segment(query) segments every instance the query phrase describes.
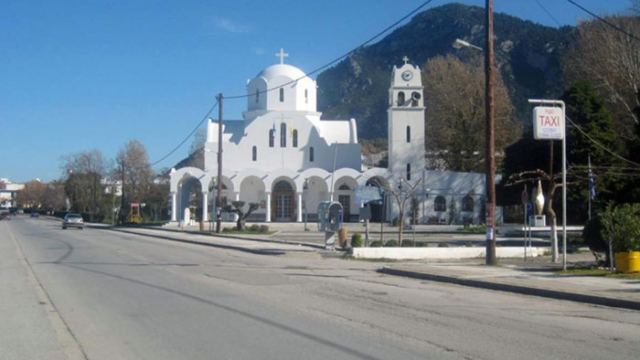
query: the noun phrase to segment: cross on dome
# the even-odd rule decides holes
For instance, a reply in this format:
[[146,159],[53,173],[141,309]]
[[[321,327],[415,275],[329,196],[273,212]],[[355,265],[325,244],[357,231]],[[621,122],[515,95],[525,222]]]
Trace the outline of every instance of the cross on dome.
[[403,60],[405,65],[408,63],[409,59],[407,56],[405,56],[401,59]]
[[284,58],[289,56],[289,54],[284,52],[283,48],[281,48],[279,52],[274,55],[280,58],[280,64],[284,64]]

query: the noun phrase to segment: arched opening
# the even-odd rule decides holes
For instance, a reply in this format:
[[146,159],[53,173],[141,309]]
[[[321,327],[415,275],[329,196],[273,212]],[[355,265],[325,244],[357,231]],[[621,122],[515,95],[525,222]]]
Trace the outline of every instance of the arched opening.
[[202,186],[196,177],[186,175],[179,183],[178,186],[179,191],[178,193],[177,220],[186,224],[192,224],[202,219]]
[[295,192],[294,187],[289,180],[280,180],[273,185],[272,194],[272,215],[275,222],[288,222],[295,221]]
[[355,200],[354,192],[357,186],[357,181],[350,177],[345,176],[337,180],[335,184],[334,196],[334,200],[338,201],[343,206],[343,219],[345,222],[358,221],[358,210],[360,205]]
[[284,102],[284,88],[280,88],[279,91],[279,100],[280,102]]
[[257,161],[257,148],[258,147],[254,146],[252,148],[252,161]]
[[292,146],[295,148],[299,147],[298,146],[298,133],[297,129],[294,129],[292,132]]
[[309,160],[310,162],[314,162],[314,149],[315,148],[311,147],[309,149]]
[[256,104],[259,103],[259,97],[260,93],[259,89],[256,89],[255,94],[255,102]]
[[412,92],[411,99],[411,105],[412,107],[416,107],[419,105],[419,101],[421,98],[421,96],[419,92]]
[[398,92],[397,101],[397,105],[400,106],[404,105],[405,101],[405,93],[403,91],[399,91],[401,92]]
[[411,142],[411,128],[412,127],[408,126],[406,128],[406,142],[409,143]]
[[387,207],[389,206],[387,196],[384,191],[384,188],[388,186],[388,182],[382,177],[375,176],[367,180],[366,185],[377,188],[381,195],[381,199],[368,202],[371,212],[371,222],[379,222],[386,221],[387,217],[386,215],[387,211]]
[[412,164],[408,163],[406,165],[406,180],[409,181],[411,180],[411,165]]
[[328,188],[325,180],[318,176],[313,176],[306,179],[305,184],[306,184],[303,188],[302,201],[303,199],[303,211],[306,211],[308,221],[318,221],[317,210],[320,202],[327,201],[329,200]]
[[245,201],[245,209],[247,209],[249,203],[256,203],[261,206],[249,216],[248,221],[265,221],[266,205],[265,186],[262,180],[256,176],[248,176],[247,178],[243,179],[240,185],[240,201]]
[[268,143],[269,141],[269,147],[274,147],[275,135],[275,129],[270,129],[269,132],[269,138]]
[[434,201],[434,211],[439,212],[445,212],[446,210],[446,200],[444,196],[439,195],[439,196],[436,197]]

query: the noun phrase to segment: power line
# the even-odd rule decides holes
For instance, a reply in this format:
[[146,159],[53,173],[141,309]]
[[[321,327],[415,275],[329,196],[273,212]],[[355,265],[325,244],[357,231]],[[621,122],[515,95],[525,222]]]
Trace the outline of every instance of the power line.
[[535,0],[535,1],[542,10],[555,22],[558,27],[562,27],[561,23],[557,20],[553,14],[539,1],[541,0]]
[[185,143],[189,140],[189,139],[200,127],[205,120],[207,120],[212,111],[218,106],[217,100],[212,107],[208,111],[205,115],[197,124],[189,134],[176,146],[169,152],[161,158],[155,162],[151,163],[151,166],[154,166],[159,163],[165,160],[181,147]]
[[625,30],[617,25],[602,17],[587,9],[573,0],[566,0],[570,3],[587,13],[598,20],[604,23],[610,27],[628,36],[637,41],[640,41],[640,37],[636,36],[636,35]]
[[[435,0],[427,0],[411,11],[396,21],[348,52],[313,70],[305,75],[278,86],[257,92],[261,94],[273,91],[295,83],[302,79],[318,72],[342,60],[378,38],[405,20],[416,14],[420,10]],[[225,99],[235,99],[246,98],[256,94],[244,94],[240,95],[225,96]]]
[[567,116],[566,115],[566,119],[569,120],[570,124],[575,128],[584,136],[590,141],[594,144],[608,153],[619,159],[636,166],[640,167],[640,164],[628,159],[627,159],[620,155],[614,152],[591,137],[578,125]]

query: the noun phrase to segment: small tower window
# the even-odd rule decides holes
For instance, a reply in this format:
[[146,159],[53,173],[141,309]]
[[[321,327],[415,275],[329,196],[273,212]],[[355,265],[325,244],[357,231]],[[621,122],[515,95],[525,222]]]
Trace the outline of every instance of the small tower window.
[[298,132],[295,128],[292,132],[292,146],[295,148],[299,147],[298,146]]
[[397,101],[397,105],[400,106],[404,105],[405,101],[405,93],[401,91],[398,94]]
[[406,128],[406,142],[409,143],[410,143],[411,139],[411,128],[412,127],[408,126]]
[[411,99],[411,105],[412,107],[416,107],[419,105],[419,101],[421,98],[421,94],[418,92],[412,92]]
[[280,132],[280,146],[282,147],[286,147],[286,134],[287,136],[286,129],[286,125],[285,123],[281,123]]
[[257,161],[257,148],[258,147],[254,146],[252,148],[252,161]]
[[270,129],[269,132],[269,147],[274,147],[275,129]]
[[411,180],[411,165],[412,164],[408,163],[406,165],[406,180],[409,181]]
[[255,100],[256,104],[259,103],[259,97],[260,93],[259,89],[256,89],[255,94]]
[[446,199],[442,196],[437,196],[434,201],[434,211],[438,212],[442,212],[446,211]]
[[314,149],[315,148],[311,147],[309,149],[309,161],[312,162],[314,161]]
[[284,88],[280,88],[279,91],[279,100],[280,102],[284,102]]
[[304,91],[305,104],[309,103],[308,102],[308,91],[306,88]]

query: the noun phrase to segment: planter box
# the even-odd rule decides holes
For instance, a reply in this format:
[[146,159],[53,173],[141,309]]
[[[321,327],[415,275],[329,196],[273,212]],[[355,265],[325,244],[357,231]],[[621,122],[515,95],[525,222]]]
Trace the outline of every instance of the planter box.
[[[477,258],[485,257],[486,247],[449,247],[445,248],[431,247],[414,248],[402,247],[361,247],[352,249],[351,253],[354,258],[373,259],[417,260],[418,259],[454,259]],[[510,258],[517,257],[523,258],[524,254],[523,247],[496,247],[496,257]],[[548,247],[533,247],[531,251],[527,250],[527,257],[543,256]]]
[[618,272],[629,273],[640,272],[640,251],[631,251],[629,252],[618,252],[614,254],[615,264],[616,269]]

